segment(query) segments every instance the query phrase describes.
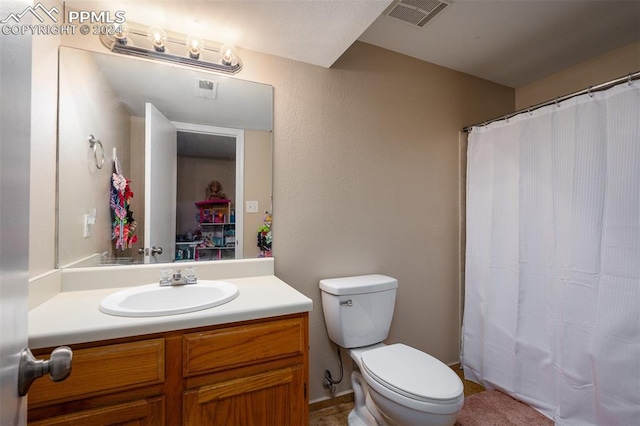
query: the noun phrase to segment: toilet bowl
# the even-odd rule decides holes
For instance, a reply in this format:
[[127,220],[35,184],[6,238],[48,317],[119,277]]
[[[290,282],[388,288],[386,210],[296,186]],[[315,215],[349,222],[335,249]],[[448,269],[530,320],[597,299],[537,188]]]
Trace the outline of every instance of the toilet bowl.
[[323,311],[330,338],[338,345],[348,349],[355,364],[351,379],[354,392],[354,408],[348,418],[350,426],[398,425],[407,426],[452,426],[464,401],[462,381],[448,366],[430,355],[404,344],[384,345],[381,340],[386,339],[392,318],[398,280],[382,275],[368,275],[352,277],[321,280]]
[[384,420],[381,424],[448,426],[453,425],[464,401],[462,382],[453,370],[432,356],[401,343],[387,346],[378,346],[372,349],[362,348],[349,351],[367,385],[370,397]]

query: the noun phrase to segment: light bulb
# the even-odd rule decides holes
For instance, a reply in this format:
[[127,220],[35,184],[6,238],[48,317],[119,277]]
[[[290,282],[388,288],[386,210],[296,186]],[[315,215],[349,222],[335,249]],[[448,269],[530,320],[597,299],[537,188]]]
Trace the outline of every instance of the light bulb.
[[186,44],[189,56],[192,59],[199,59],[201,54],[204,49],[204,42],[202,38],[192,35],[191,35],[186,38]]
[[220,49],[220,53],[222,57],[221,61],[225,65],[230,66],[234,66],[238,64],[238,57],[236,49],[233,45],[229,44],[224,44]]
[[122,45],[129,45],[131,44],[131,40],[127,37],[129,32],[129,29],[126,23],[123,23],[118,25],[117,29],[118,31],[113,34],[113,38],[114,38],[116,42]]
[[166,32],[162,28],[158,27],[150,27],[147,32],[147,37],[151,42],[155,51],[161,52],[165,52],[165,45],[167,38]]

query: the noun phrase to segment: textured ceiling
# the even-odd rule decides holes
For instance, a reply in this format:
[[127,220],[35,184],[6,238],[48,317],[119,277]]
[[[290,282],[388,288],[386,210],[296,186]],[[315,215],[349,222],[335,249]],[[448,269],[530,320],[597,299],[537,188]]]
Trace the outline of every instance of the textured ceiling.
[[[423,27],[414,26],[382,14],[393,1],[389,0],[244,0],[228,1],[67,0],[67,6],[84,10],[124,10],[129,21],[150,25],[157,25],[178,33],[196,33],[206,39],[222,43],[231,42],[240,47],[326,67],[330,67],[354,42],[358,40],[512,87],[518,87],[640,39],[640,0],[453,0],[443,12]],[[638,52],[638,69],[640,69],[640,52]]]
[[71,0],[66,2],[67,6],[83,10],[125,10],[127,21],[160,27],[174,32],[186,34],[199,34],[203,39],[223,43],[232,43],[239,47],[326,67],[330,67],[385,9],[392,0],[271,0],[202,1],[99,0]]
[[[640,1],[584,0],[567,0],[543,1],[519,0],[486,1],[480,0],[454,0],[448,7],[425,26],[421,28],[387,16],[381,16],[358,38],[362,41],[512,87],[518,87],[628,44],[640,40]],[[640,71],[640,50],[638,56],[638,68]]]

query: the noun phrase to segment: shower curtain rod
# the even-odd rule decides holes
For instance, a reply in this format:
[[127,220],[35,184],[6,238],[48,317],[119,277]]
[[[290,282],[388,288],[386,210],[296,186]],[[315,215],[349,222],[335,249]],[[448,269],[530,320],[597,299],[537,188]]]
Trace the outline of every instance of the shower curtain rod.
[[622,77],[575,92],[525,108],[521,109],[509,114],[491,119],[471,126],[463,127],[462,132],[469,133],[473,127],[480,126],[485,126],[490,123],[502,120],[506,120],[522,113],[528,113],[548,105],[557,104],[561,102],[583,94],[590,94],[594,92],[605,90],[625,82],[631,83],[631,81],[640,79],[640,71]]

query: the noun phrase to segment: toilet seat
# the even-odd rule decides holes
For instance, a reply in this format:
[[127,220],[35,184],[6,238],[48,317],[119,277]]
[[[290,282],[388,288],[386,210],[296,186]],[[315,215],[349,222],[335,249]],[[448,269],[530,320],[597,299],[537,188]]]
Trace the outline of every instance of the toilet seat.
[[398,403],[421,411],[434,412],[445,414],[457,412],[461,408],[463,401],[463,388],[462,383],[458,376],[446,365],[432,356],[411,347],[401,344],[395,344],[366,351],[361,354],[362,372],[369,385],[388,398]]

